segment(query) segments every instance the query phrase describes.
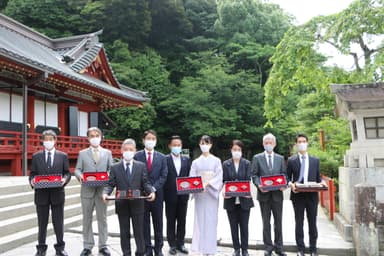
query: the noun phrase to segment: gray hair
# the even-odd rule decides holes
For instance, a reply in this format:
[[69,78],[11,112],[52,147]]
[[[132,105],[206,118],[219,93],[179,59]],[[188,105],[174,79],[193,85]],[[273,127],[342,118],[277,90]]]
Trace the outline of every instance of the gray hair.
[[90,127],[87,131],[87,137],[88,137],[90,132],[95,131],[99,133],[101,137],[103,135],[101,130],[97,127]]
[[276,137],[271,133],[267,133],[267,134],[263,136],[263,142],[268,139],[272,139],[271,140],[276,143]]
[[50,129],[48,130],[43,131],[41,136],[44,141],[45,136],[52,136],[55,140],[57,139],[57,135],[56,134],[53,130]]
[[133,145],[136,149],[136,143],[134,139],[128,138],[129,139],[125,139],[122,144],[122,147],[124,147],[124,145]]

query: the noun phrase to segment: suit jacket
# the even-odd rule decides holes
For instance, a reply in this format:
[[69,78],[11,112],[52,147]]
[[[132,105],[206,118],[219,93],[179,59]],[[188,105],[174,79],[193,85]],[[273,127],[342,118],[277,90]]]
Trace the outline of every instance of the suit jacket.
[[[115,164],[111,167],[108,183],[104,188],[103,193],[110,195],[114,188],[116,187],[116,190],[121,190],[126,191],[129,189],[135,190],[136,189],[150,193],[154,191],[151,185],[148,180],[147,170],[146,165],[141,162],[134,160],[133,161],[130,178],[129,179],[125,169],[123,159],[121,161]],[[135,200],[115,200],[115,210],[117,214],[130,215],[144,214],[144,200],[140,199]]]
[[31,180],[37,175],[60,175],[65,178],[65,183],[63,187],[56,188],[36,189],[34,198],[35,204],[39,205],[58,204],[64,204],[65,198],[64,186],[71,180],[71,175],[69,171],[69,162],[67,154],[59,150],[55,150],[52,167],[49,169],[45,159],[45,151],[40,151],[33,154],[32,159],[31,171],[30,172],[29,181],[32,187]]
[[253,183],[257,186],[258,190],[257,199],[264,202],[271,200],[275,201],[279,201],[283,200],[283,192],[279,190],[264,192],[260,191],[259,187],[260,183],[260,177],[264,176],[273,175],[283,175],[287,177],[286,169],[283,156],[276,153],[274,153],[272,170],[269,169],[267,161],[265,155],[265,151],[254,156],[252,162],[252,177]]
[[177,174],[173,160],[172,155],[168,154],[166,157],[168,172],[167,178],[165,183],[164,186],[164,199],[166,203],[171,203],[175,204],[176,203],[180,200],[181,201],[187,202],[189,198],[189,195],[177,195],[176,182],[176,178],[179,177],[188,177],[189,175],[190,170],[191,166],[191,161],[189,157],[184,156],[180,156],[181,160],[181,166],[179,175],[177,175]]
[[[85,172],[105,172],[105,171],[109,172],[112,164],[112,155],[110,150],[99,147],[99,159],[96,164],[93,157],[93,152],[90,146],[89,148],[84,149],[79,152],[77,161],[74,174],[79,181],[81,175]],[[93,198],[97,193],[100,197],[103,189],[97,189],[97,187],[81,186],[81,196],[85,198]]]
[[[288,178],[292,183],[297,182],[300,176],[300,165],[301,167],[300,159],[298,154],[295,154],[288,159],[287,168],[287,172]],[[308,164],[309,162],[308,171],[308,181],[317,182],[321,182],[320,169],[320,162],[318,158],[310,156],[308,156]],[[318,193],[316,192],[305,192],[295,193],[291,192],[291,200],[299,199],[304,197],[305,194],[313,194],[314,197],[318,197]]]
[[[251,166],[250,161],[243,158],[240,159],[238,171],[236,174],[235,166],[232,158],[223,162],[223,182],[230,181],[251,181]],[[239,197],[240,203],[242,209],[247,210],[253,207],[254,205],[252,198],[243,197]],[[230,198],[224,199],[224,209],[231,210],[235,209],[235,203],[236,197],[232,197]]]
[[[167,161],[166,160],[165,155],[157,151],[153,151],[152,169],[148,174],[149,180],[154,188],[155,188],[157,195],[163,197],[163,187],[166,181],[168,173]],[[134,159],[142,162],[146,164],[147,163],[145,150],[141,150],[136,153]]]

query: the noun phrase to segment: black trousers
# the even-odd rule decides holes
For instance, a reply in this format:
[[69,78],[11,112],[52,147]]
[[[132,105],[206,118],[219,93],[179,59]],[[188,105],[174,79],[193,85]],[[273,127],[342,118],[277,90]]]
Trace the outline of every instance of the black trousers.
[[300,197],[292,200],[295,214],[295,223],[296,221],[295,230],[295,235],[297,247],[298,251],[304,251],[305,248],[303,226],[304,224],[304,212],[306,212],[308,224],[309,234],[310,252],[317,252],[317,242],[318,234],[316,222],[317,221],[317,217],[318,203],[319,201],[317,193],[301,193]]
[[183,200],[179,200],[175,203],[166,203],[165,205],[166,209],[165,209],[167,221],[167,240],[170,247],[179,247],[184,245],[185,232],[186,218],[187,211],[188,201]]
[[[145,201],[144,225],[144,236],[146,248],[146,252],[149,253],[154,249],[155,254],[158,254],[162,250],[163,244],[163,197],[156,197],[155,201],[151,202]],[[154,241],[155,243],[153,247],[151,242],[150,225],[150,217],[152,217],[153,228],[154,232]]]
[[46,242],[47,228],[49,217],[49,212],[51,208],[52,214],[52,222],[57,242],[54,246],[56,250],[60,250],[64,249],[65,243],[63,240],[64,228],[64,204],[48,204],[46,205],[36,205],[37,216],[38,222],[38,243],[37,248],[41,250],[46,250],[47,248]]
[[[282,218],[283,204],[283,200],[279,201],[267,200],[269,201],[259,201],[263,224],[263,239],[265,250],[271,252],[274,250],[277,252],[283,252],[282,224]],[[274,224],[274,244],[272,243],[271,234],[271,222],[270,224],[271,217],[271,213],[273,214]]]
[[[248,250],[248,233],[249,235],[248,227],[250,212],[250,210],[245,210],[241,208],[240,204],[237,204],[233,210],[227,210],[227,215],[229,220],[231,232],[231,235],[234,249],[237,250],[241,248],[243,250]],[[240,230],[241,244],[240,246],[239,237],[239,228]]]
[[132,218],[133,232],[134,236],[137,250],[136,248],[135,256],[141,256],[145,254],[145,246],[143,228],[143,222],[144,218],[142,214],[135,215],[129,216],[131,215],[124,215],[118,214],[119,225],[120,231],[120,242],[122,251],[124,256],[131,256],[131,252],[130,237],[131,239],[130,230],[130,221]]

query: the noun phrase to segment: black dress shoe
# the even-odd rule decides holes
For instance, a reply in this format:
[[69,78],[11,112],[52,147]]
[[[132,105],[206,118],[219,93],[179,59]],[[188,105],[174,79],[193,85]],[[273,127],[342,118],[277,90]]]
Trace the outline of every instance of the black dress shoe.
[[176,249],[180,252],[184,254],[188,254],[189,252],[187,248],[183,245],[180,246]]
[[101,255],[106,256],[111,256],[111,254],[107,247],[104,247],[100,249],[99,252]]
[[240,249],[235,249],[233,253],[232,252],[232,256],[240,256]]
[[298,251],[297,254],[297,256],[304,256],[304,252],[302,251]]
[[278,256],[286,256],[288,255],[284,252],[276,252],[274,253]]
[[177,253],[176,247],[170,247],[169,252],[170,255],[176,255]]
[[37,256],[46,256],[46,250],[37,250],[36,254],[34,255]]
[[264,256],[272,256],[272,252],[270,251],[264,251]]
[[80,255],[81,256],[88,256],[92,254],[91,250],[86,248],[84,248]]
[[242,250],[242,256],[249,256],[249,254],[247,250]]
[[63,249],[59,250],[56,250],[56,256],[68,256],[67,252]]

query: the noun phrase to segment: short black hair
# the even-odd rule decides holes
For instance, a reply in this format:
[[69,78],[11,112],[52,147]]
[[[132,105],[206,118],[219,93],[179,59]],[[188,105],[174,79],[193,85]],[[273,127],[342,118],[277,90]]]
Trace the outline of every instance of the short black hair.
[[202,142],[204,142],[210,144],[212,144],[212,140],[210,136],[206,135],[204,135],[200,138],[199,143]]
[[172,143],[173,140],[177,140],[176,139],[181,141],[182,143],[182,140],[180,136],[178,135],[174,135],[170,137],[168,141],[168,145]]
[[305,138],[308,143],[308,137],[303,133],[299,133],[298,135],[297,133],[295,140],[297,144],[298,138],[302,137]]
[[148,130],[146,130],[143,134],[142,139],[146,139],[145,138],[148,134],[152,134],[153,135],[157,138],[157,134],[154,130],[150,129]]
[[236,145],[237,146],[239,146],[243,151],[244,145],[244,143],[240,140],[236,139],[234,140],[233,140],[230,148],[231,148]]
[[53,140],[57,140],[57,136],[55,132],[52,130],[51,129],[43,131],[41,137],[43,141],[45,138],[45,136],[51,136],[55,139]]

